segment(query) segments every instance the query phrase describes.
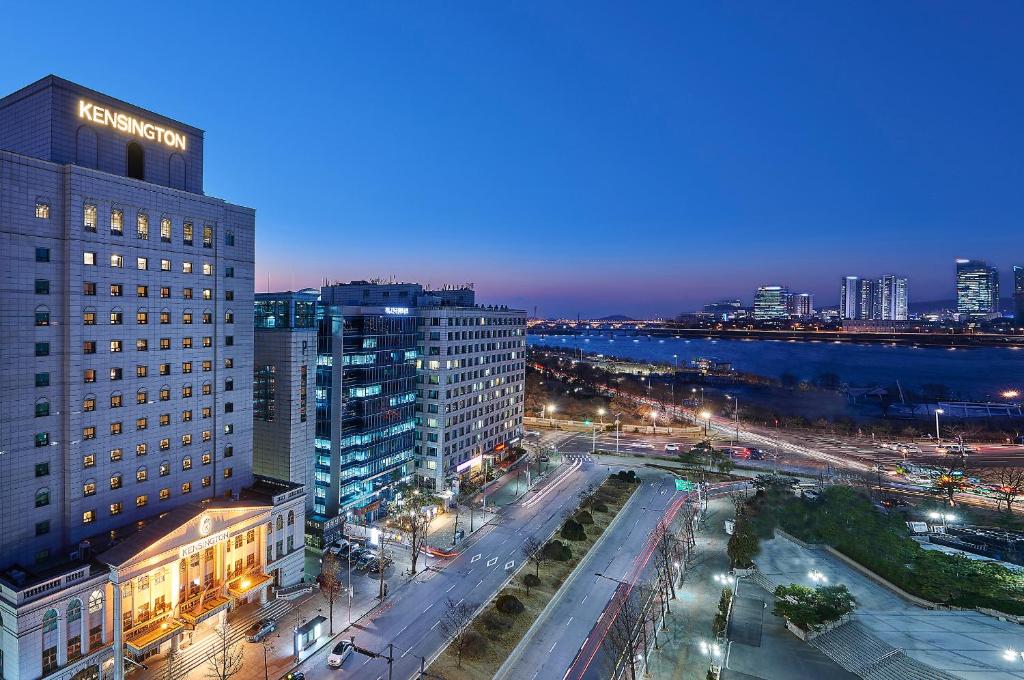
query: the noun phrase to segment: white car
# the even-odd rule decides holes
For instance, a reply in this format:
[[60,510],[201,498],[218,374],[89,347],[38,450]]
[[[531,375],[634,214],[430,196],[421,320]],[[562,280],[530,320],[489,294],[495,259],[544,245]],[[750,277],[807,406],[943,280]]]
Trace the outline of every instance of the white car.
[[351,639],[343,639],[336,644],[327,660],[327,665],[333,668],[337,668],[341,667],[347,658],[352,655],[355,648]]
[[899,448],[899,452],[904,454],[915,453],[921,453],[921,449],[915,445],[901,445]]
[[634,442],[634,448],[649,449],[653,449],[656,447],[652,443],[645,441]]
[[673,443],[666,443],[663,449],[667,452],[678,452],[680,449],[678,445]]

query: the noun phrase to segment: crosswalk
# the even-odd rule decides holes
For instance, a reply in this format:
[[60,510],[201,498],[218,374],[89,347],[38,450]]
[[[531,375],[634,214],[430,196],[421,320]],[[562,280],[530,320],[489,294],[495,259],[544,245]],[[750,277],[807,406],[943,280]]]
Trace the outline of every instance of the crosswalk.
[[[230,640],[231,644],[244,640],[249,627],[259,619],[269,618],[279,621],[279,629],[283,624],[280,620],[293,608],[295,603],[288,600],[276,599],[248,612],[243,616],[231,620]],[[201,666],[213,655],[217,641],[215,635],[206,635],[203,639],[179,651],[175,658],[176,676],[181,677]],[[147,675],[151,677],[162,677],[167,662],[166,655],[148,665]],[[127,670],[135,667],[128,665]]]

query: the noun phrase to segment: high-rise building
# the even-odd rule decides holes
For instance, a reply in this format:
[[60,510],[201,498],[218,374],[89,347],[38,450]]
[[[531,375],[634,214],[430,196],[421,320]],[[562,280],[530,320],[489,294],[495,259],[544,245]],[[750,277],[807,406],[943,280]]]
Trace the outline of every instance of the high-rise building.
[[1018,266],[1013,266],[1014,282],[1014,299],[1015,321],[1018,325],[1024,325],[1024,267]]
[[957,308],[960,315],[973,316],[982,316],[998,314],[1000,310],[999,301],[999,281],[998,270],[982,260],[958,259],[956,263],[956,276]]
[[907,278],[889,274],[877,279],[875,293],[876,301],[873,318],[879,320],[908,320],[908,312]]
[[858,281],[857,296],[857,319],[864,320],[877,319],[879,314],[878,310],[877,281],[873,279],[862,278]]
[[789,291],[788,287],[776,285],[772,286],[761,286],[756,290],[754,298],[754,319],[759,320],[768,320],[787,319],[789,315],[788,310]]
[[[254,317],[255,324],[253,394],[253,467],[256,474],[296,482],[312,492],[314,471],[315,403],[314,399],[317,353],[317,333],[316,310],[319,290],[293,292],[256,294]],[[313,494],[309,493],[306,499],[308,511],[313,509]]]
[[809,318],[814,314],[813,298],[813,294],[809,293],[796,293],[790,295],[787,301],[787,310],[790,317],[801,319]]
[[50,75],[0,100],[0,220],[4,313],[0,315],[0,390],[6,410],[0,422],[0,611],[3,678],[124,676],[124,657],[139,660],[176,646],[187,630],[200,641],[222,610],[264,596],[268,584],[302,578],[302,488],[254,477],[252,469],[252,403],[254,210],[203,194],[203,130]]
[[858,318],[858,295],[859,277],[855,276],[846,276],[842,278],[839,308],[839,316],[843,319],[854,319]]
[[525,312],[502,307],[474,305],[472,291],[462,291],[463,299],[453,299],[450,291],[428,292],[418,300],[417,315],[420,321],[420,363],[417,411],[417,434],[415,470],[418,485],[436,491],[450,490],[457,493],[459,483],[476,475],[505,457],[521,437],[525,402]]
[[341,527],[336,519],[343,514],[354,521],[373,520],[397,483],[408,482],[438,491],[457,490],[457,481],[481,472],[485,461],[501,460],[522,435],[525,374],[525,311],[476,305],[473,291],[465,288],[437,291],[424,290],[419,284],[386,284],[355,282],[323,287],[318,308],[319,337],[317,366],[314,507],[307,524],[309,545],[320,548],[336,539]]

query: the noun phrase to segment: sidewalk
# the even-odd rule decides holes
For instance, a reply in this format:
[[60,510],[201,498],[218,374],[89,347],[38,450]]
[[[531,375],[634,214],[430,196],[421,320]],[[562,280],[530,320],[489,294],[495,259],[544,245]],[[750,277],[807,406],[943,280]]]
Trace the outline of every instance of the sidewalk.
[[724,497],[710,499],[704,524],[696,536],[697,547],[696,559],[687,569],[683,585],[677,589],[677,600],[670,601],[671,613],[667,619],[667,629],[659,632],[659,649],[650,654],[649,669],[652,677],[692,680],[705,680],[709,664],[707,656],[700,651],[701,640],[712,640],[712,625],[723,585],[714,581],[714,574],[729,572],[729,562],[726,552],[728,537],[724,530],[724,520],[734,517],[734,506],[731,499]]

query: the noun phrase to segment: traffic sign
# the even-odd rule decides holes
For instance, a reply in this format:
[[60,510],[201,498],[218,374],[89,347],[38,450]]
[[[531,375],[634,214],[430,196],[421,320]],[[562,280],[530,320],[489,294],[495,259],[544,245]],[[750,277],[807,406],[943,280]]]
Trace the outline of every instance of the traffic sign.
[[675,486],[677,491],[693,491],[695,487],[693,483],[687,480],[677,478],[675,481]]

